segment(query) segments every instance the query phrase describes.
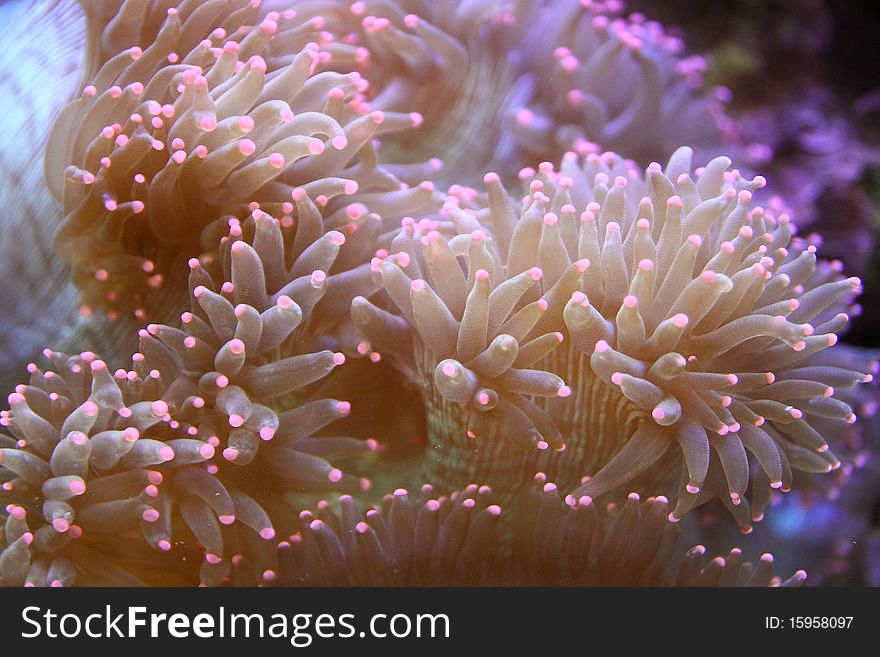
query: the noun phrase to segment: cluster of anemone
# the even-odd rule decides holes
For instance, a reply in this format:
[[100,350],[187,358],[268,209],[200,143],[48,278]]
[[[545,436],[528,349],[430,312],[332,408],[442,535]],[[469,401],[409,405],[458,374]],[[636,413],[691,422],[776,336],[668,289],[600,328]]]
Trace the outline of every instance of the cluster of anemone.
[[[29,365],[30,382],[17,387],[0,419],[12,438],[1,437],[0,582],[4,585],[179,583],[258,585],[712,585],[800,584],[802,570],[785,582],[772,576],[772,556],[746,563],[737,548],[705,564],[699,545],[675,568],[679,519],[693,508],[718,496],[745,532],[762,516],[774,490],[789,491],[796,472],[820,475],[859,462],[858,447],[836,436],[856,417],[840,392],[872,378],[861,364],[830,354],[861,284],[817,260],[815,243],[797,236],[789,216],[751,204],[765,180],[745,177],[722,156],[693,171],[690,148],[676,150],[666,166],[636,164],[672,150],[669,140],[701,140],[725,126],[721,101],[701,90],[700,61],[679,59],[680,42],[637,15],[622,20],[617,2],[347,2],[105,0],[86,3],[87,39],[82,92],[61,113],[48,140],[45,182],[62,207],[53,245],[80,291],[83,314],[115,320],[137,348],[129,369],[115,369],[89,351],[70,357],[47,349],[50,370]],[[417,500],[400,487],[382,499],[372,492],[366,464],[377,441],[338,435],[332,423],[359,410],[331,393],[353,354],[388,360],[423,394],[428,437]],[[331,495],[309,513],[299,493]],[[483,192],[468,186],[491,164]],[[504,185],[519,177],[521,202]],[[599,149],[617,147],[633,160]]]
[[[752,206],[752,195],[765,184],[760,177],[747,181],[723,156],[692,173],[690,149],[676,150],[665,169],[653,162],[643,176],[617,155],[565,156],[558,171],[549,162],[521,174],[526,193],[518,216],[494,174],[486,175],[485,209],[449,209],[448,236],[435,229],[436,221],[405,221],[386,259],[374,263],[396,314],[361,298],[353,301],[353,318],[373,340],[391,339],[395,357],[410,361],[426,391],[430,449],[425,474],[440,485],[458,485],[475,477],[501,490],[515,490],[534,470],[546,470],[564,487],[595,497],[638,481],[642,493],[675,495],[674,519],[694,506],[717,496],[728,506],[745,532],[761,516],[773,489],[790,489],[794,470],[823,474],[842,465],[823,437],[835,434],[834,425],[855,422],[855,413],[835,392],[872,379],[871,374],[824,356],[849,318],[844,311],[861,286],[858,278],[845,279],[829,267],[817,267],[816,248],[796,238],[790,218]],[[662,480],[679,469],[680,481]]]

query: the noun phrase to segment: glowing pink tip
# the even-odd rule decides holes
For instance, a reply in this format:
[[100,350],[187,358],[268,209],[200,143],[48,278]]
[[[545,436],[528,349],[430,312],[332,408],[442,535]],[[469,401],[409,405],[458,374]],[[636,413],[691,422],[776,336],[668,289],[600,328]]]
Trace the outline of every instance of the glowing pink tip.
[[603,353],[609,350],[610,348],[607,342],[603,340],[599,340],[594,347],[594,351],[598,353]]
[[456,375],[457,369],[454,364],[450,363],[445,363],[441,369],[444,375],[451,378]]
[[165,462],[170,461],[174,458],[174,451],[170,446],[166,446],[161,448],[160,447],[158,454],[160,459]]
[[620,372],[616,372],[612,374],[611,379],[612,383],[616,385],[620,385],[622,383],[623,379],[623,374]]
[[227,460],[233,462],[238,458],[239,454],[238,450],[232,447],[228,447],[222,451],[223,457]]
[[249,156],[253,154],[256,149],[256,145],[252,140],[248,139],[241,139],[238,143],[238,148],[242,155]]
[[279,153],[273,153],[269,155],[268,160],[269,165],[276,169],[280,169],[284,167],[285,161],[284,157]]
[[337,366],[344,364],[345,360],[344,354],[340,352],[333,353],[333,363]]
[[339,415],[345,416],[349,414],[351,410],[351,406],[350,402],[345,401],[341,401],[336,404],[336,410]]
[[678,313],[673,318],[673,323],[675,327],[680,328],[684,328],[688,325],[689,319],[687,315],[682,313]]
[[86,484],[81,480],[77,479],[72,481],[69,485],[70,491],[75,495],[82,495],[86,490]]
[[423,292],[426,288],[426,284],[424,280],[420,279],[412,280],[411,287],[412,292]]
[[489,277],[489,273],[484,269],[480,269],[475,272],[475,281],[488,281]]
[[233,354],[238,355],[242,354],[245,350],[245,346],[244,342],[240,339],[234,337],[228,344],[230,350]]
[[529,275],[535,282],[541,279],[543,275],[543,271],[537,267],[533,267],[528,270]]
[[168,413],[168,407],[167,403],[161,400],[156,400],[151,405],[151,412],[157,417],[162,417]]
[[70,526],[70,522],[63,518],[57,518],[52,521],[52,526],[55,531],[59,533],[63,533],[67,532]]
[[159,518],[159,512],[155,509],[151,508],[147,508],[142,512],[142,517],[144,521],[149,523],[156,522]]
[[343,473],[338,469],[334,468],[328,472],[327,476],[328,480],[335,483],[340,481],[343,477]]
[[659,421],[663,420],[666,416],[665,411],[661,408],[657,407],[652,410],[652,416],[654,420]]

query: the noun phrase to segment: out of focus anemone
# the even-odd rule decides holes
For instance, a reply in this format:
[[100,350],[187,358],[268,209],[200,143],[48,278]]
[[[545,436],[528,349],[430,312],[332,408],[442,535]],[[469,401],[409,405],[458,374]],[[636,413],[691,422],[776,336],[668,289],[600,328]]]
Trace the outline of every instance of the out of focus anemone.
[[684,42],[666,32],[662,25],[636,13],[622,18],[624,3],[619,0],[595,1],[544,0],[528,3],[528,10],[520,19],[519,41],[512,48],[518,80],[504,120],[510,136],[498,152],[495,167],[510,163],[520,166],[547,159],[554,160],[563,152],[574,149],[584,153],[591,143],[622,153],[644,164],[664,157],[683,142],[695,146],[701,158],[718,154],[735,141],[734,123],[724,114],[730,91],[724,88],[707,89],[702,77],[707,65],[701,56],[684,57]]
[[278,544],[280,574],[276,584],[315,586],[493,585],[498,586],[624,586],[628,585],[677,586],[744,586],[799,585],[806,576],[802,570],[784,582],[773,574],[773,557],[765,553],[756,565],[743,561],[741,551],[735,548],[726,556],[704,563],[705,547],[696,545],[676,566],[673,562],[678,534],[677,526],[667,520],[668,501],[660,496],[642,501],[633,493],[621,507],[613,504],[601,509],[586,495],[577,500],[569,496],[564,502],[555,485],[540,474],[510,507],[502,508],[488,486],[471,485],[448,496],[437,495],[430,485],[424,485],[415,499],[405,489],[398,489],[364,513],[350,496],[342,496],[338,514],[325,502],[314,512],[301,512],[299,530]]
[[[415,115],[368,110],[361,101],[368,83],[357,73],[319,72],[318,32],[315,25],[291,26],[276,12],[261,17],[257,3],[238,0],[220,4],[115,2],[95,3],[87,7],[90,27],[86,83],[81,96],[63,110],[49,138],[46,172],[50,191],[63,202],[64,217],[54,237],[58,254],[70,263],[86,309],[101,308],[112,318],[124,315],[140,322],[166,319],[181,308],[186,298],[174,291],[182,288],[187,255],[217,248],[213,233],[202,232],[221,216],[248,214],[250,203],[289,205],[289,225],[302,219],[297,213],[303,193],[329,217],[344,209],[359,191],[365,195],[399,194],[403,183],[378,165],[371,139],[380,134],[409,128],[419,122]],[[424,204],[426,192],[416,189],[414,208]]]
[[[545,471],[566,490],[593,497],[631,487],[649,494],[668,493],[678,499],[672,518],[717,495],[747,532],[776,488],[790,489],[794,470],[823,473],[841,466],[825,440],[856,419],[850,407],[835,397],[835,390],[872,379],[869,373],[846,367],[825,353],[849,318],[843,311],[861,287],[858,278],[843,279],[832,267],[817,265],[816,248],[795,237],[791,219],[751,206],[752,193],[764,185],[763,179],[746,180],[721,156],[692,174],[690,148],[674,153],[665,169],[653,162],[642,178],[631,164],[614,154],[564,157],[559,172],[548,162],[521,175],[526,191],[519,218],[494,173],[486,176],[489,209],[456,213],[458,236],[426,231],[431,222],[406,221],[386,260],[374,263],[398,315],[356,297],[352,315],[371,340],[412,366],[424,386],[429,417],[426,478],[451,489],[464,479],[485,481],[499,493],[517,489],[537,471]],[[750,483],[753,508],[745,501]]]
[[835,103],[828,88],[814,85],[805,88],[798,88],[769,104],[740,112],[737,121],[744,136],[749,140],[766,144],[765,161],[758,159],[753,166],[765,168],[773,184],[773,191],[780,195],[802,227],[814,227],[820,231],[826,252],[845,261],[849,268],[862,272],[873,251],[876,207],[860,184],[867,171],[880,165],[880,147],[868,140],[860,126],[878,106],[878,94],[866,96],[845,109]]
[[146,369],[142,358],[133,359],[133,370],[111,373],[104,362],[88,352],[71,357],[46,350],[53,368],[44,372],[34,364],[29,365],[30,381],[8,396],[11,410],[2,412],[0,422],[15,438],[0,435],[0,463],[2,514],[6,526],[0,532],[0,583],[9,586],[132,585],[147,581],[176,585],[187,581],[184,573],[169,568],[171,561],[160,552],[152,550],[146,540],[156,532],[156,527],[168,522],[158,491],[167,487],[171,466],[203,459],[214,448],[190,437],[170,417],[167,404],[159,398],[164,391],[158,373]]

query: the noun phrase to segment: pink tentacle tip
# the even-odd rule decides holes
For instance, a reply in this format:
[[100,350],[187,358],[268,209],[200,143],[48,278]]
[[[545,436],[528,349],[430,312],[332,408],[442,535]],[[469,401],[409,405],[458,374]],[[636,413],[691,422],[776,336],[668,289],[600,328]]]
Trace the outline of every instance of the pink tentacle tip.
[[232,447],[228,447],[223,450],[222,454],[224,458],[228,461],[233,462],[237,460],[239,455],[238,450]]
[[86,490],[86,486],[85,482],[80,479],[70,481],[69,490],[75,495],[82,495]]
[[275,530],[271,527],[266,527],[261,529],[258,533],[263,540],[270,540],[274,538],[276,534]]
[[174,450],[168,446],[160,448],[158,454],[160,459],[165,462],[171,461],[174,458],[175,454]]
[[336,404],[336,410],[339,415],[345,416],[349,415],[351,410],[351,406],[350,402],[346,401],[341,401]]
[[166,402],[162,400],[157,400],[151,403],[151,413],[157,417],[164,417],[168,412],[169,408]]
[[475,273],[475,281],[489,281],[489,273],[484,269],[478,269]]
[[160,514],[156,509],[152,508],[148,508],[143,511],[142,515],[142,519],[146,522],[151,523],[156,522],[159,518]]
[[249,156],[253,154],[256,150],[256,145],[252,140],[248,139],[241,139],[238,143],[238,147],[241,154],[245,156]]
[[410,286],[413,292],[423,292],[426,288],[426,284],[424,280],[420,279],[415,279],[417,280],[413,280]]
[[343,473],[338,469],[334,468],[329,471],[327,475],[328,480],[334,483],[338,482],[343,478]]
[[339,366],[345,363],[345,356],[342,352],[337,352],[333,354],[332,358],[334,365]]
[[205,459],[209,459],[213,457],[215,453],[215,448],[210,444],[206,443],[200,446],[199,449],[200,456]]

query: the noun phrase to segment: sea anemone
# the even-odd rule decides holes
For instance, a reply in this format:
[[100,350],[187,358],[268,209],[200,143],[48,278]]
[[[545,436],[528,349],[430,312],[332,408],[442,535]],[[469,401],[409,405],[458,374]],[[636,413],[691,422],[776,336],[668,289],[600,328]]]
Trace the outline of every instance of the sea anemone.
[[[753,520],[744,497],[753,471],[752,498],[761,509],[773,488],[791,488],[792,469],[824,473],[841,465],[817,427],[830,437],[826,422],[854,422],[851,407],[834,397],[835,391],[871,379],[868,374],[829,363],[814,355],[834,345],[849,317],[840,311],[861,288],[858,279],[843,279],[828,267],[816,268],[816,248],[797,239],[789,217],[750,207],[753,192],[765,185],[763,179],[745,180],[726,158],[716,158],[691,177],[690,148],[675,152],[665,169],[653,162],[642,179],[632,164],[613,154],[565,157],[558,173],[549,162],[521,175],[527,190],[519,220],[494,174],[487,175],[488,210],[457,215],[458,236],[447,237],[421,222],[406,221],[389,257],[377,265],[386,292],[401,314],[392,314],[362,298],[353,301],[353,317],[370,339],[381,341],[400,359],[412,361],[427,395],[430,449],[426,458],[426,477],[443,488],[454,488],[463,478],[487,481],[499,493],[517,488],[537,471],[546,471],[565,489],[593,497],[628,486],[642,474],[642,492],[676,494],[673,518],[718,495],[747,532]],[[679,489],[670,491],[666,480],[682,471]]]
[[[701,157],[716,155],[735,140],[734,125],[724,112],[731,93],[725,88],[707,89],[702,79],[707,63],[702,56],[683,57],[684,42],[666,32],[663,26],[639,13],[621,17],[624,3],[619,0],[572,2],[568,0],[531,1],[519,21],[521,28],[518,40],[512,47],[516,65],[516,86],[505,116],[506,129],[511,136],[498,152],[495,166],[524,166],[530,162],[556,158],[568,149],[582,151],[592,143],[627,155],[643,164],[665,156],[681,143],[693,144]],[[513,174],[517,168],[508,168],[501,173]]]
[[[361,102],[368,83],[357,73],[316,72],[321,58],[316,26],[289,25],[281,14],[259,15],[257,2],[238,1],[201,7],[188,1],[166,10],[167,3],[111,2],[116,13],[102,28],[101,12],[91,6],[87,84],[80,97],[63,110],[50,136],[46,164],[48,188],[63,202],[64,217],[54,237],[58,255],[71,264],[87,310],[100,307],[112,317],[131,316],[142,325],[147,319],[164,320],[178,312],[186,297],[174,293],[185,274],[187,255],[217,248],[213,233],[202,231],[220,217],[250,212],[250,203],[291,205],[290,224],[299,219],[290,196],[304,192],[328,217],[345,208],[360,189],[364,201],[381,193],[400,194],[402,182],[378,165],[371,140],[379,134],[412,128],[420,122],[415,115],[372,111]],[[415,188],[407,197],[413,211],[430,199],[430,189]]]
[[277,585],[336,586],[477,585],[604,586],[646,585],[659,586],[738,586],[799,585],[806,577],[802,570],[785,582],[773,577],[773,556],[764,554],[756,566],[742,560],[742,550],[732,549],[726,558],[718,557],[703,566],[704,546],[692,548],[677,567],[670,568],[678,537],[677,525],[668,521],[668,501],[660,496],[642,501],[633,493],[621,507],[613,504],[601,509],[587,496],[562,500],[556,486],[540,473],[511,506],[502,508],[488,486],[471,485],[448,496],[438,496],[430,485],[424,485],[414,500],[404,488],[385,496],[381,504],[363,513],[350,495],[341,497],[339,513],[323,502],[315,513],[302,511],[299,530],[278,544],[280,572]]
[[190,437],[170,417],[167,404],[159,398],[164,391],[159,374],[146,368],[142,357],[134,358],[131,371],[121,370],[112,375],[104,361],[91,352],[73,356],[45,350],[53,368],[44,372],[34,364],[29,365],[30,381],[9,396],[11,411],[3,411],[0,421],[18,440],[1,436],[0,460],[4,480],[0,494],[4,508],[5,528],[0,534],[0,583],[5,585],[66,586],[73,584],[130,585],[148,581],[170,584],[186,581],[168,567],[171,562],[147,543],[168,520],[161,502],[160,487],[167,488],[171,467],[204,460],[214,448]]

